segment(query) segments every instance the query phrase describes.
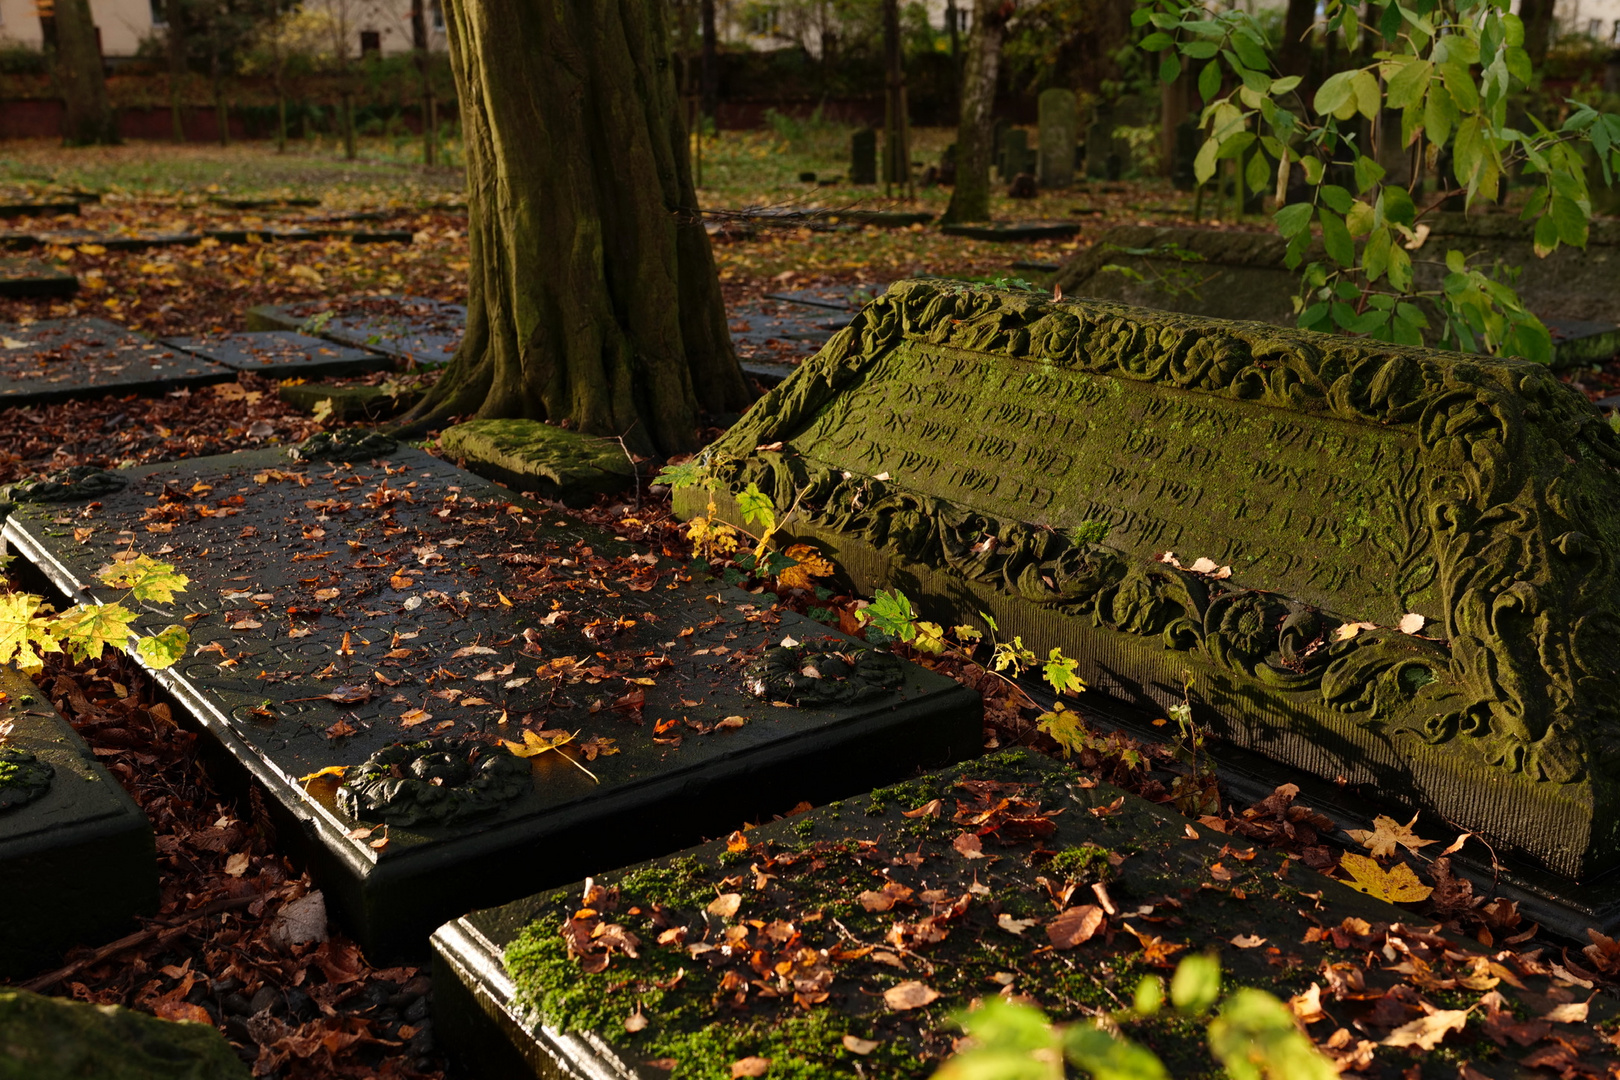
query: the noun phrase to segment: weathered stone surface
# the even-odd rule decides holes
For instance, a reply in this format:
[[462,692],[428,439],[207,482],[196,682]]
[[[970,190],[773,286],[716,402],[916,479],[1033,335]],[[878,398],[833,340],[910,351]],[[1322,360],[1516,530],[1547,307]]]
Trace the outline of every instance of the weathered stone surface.
[[[154,843],[148,819],[25,675],[7,668],[0,670],[0,884],[0,978],[21,978],[57,962],[69,946],[98,943],[134,929],[135,916],[157,910],[158,888]],[[4,1036],[0,1033],[0,1077],[4,1077]]]
[[[573,880],[602,858],[616,865],[667,852],[728,829],[742,816],[776,813],[803,799],[837,797],[975,752],[982,734],[978,695],[942,675],[905,663],[901,685],[857,703],[785,707],[757,698],[746,685],[749,663],[786,636],[821,649],[858,653],[864,646],[801,616],[691,573],[685,562],[646,552],[413,448],[335,447],[326,461],[274,449],[126,469],[127,487],[79,503],[21,504],[6,521],[4,539],[68,595],[114,599],[93,575],[121,547],[162,554],[191,578],[186,592],[162,612],[142,613],[145,630],[184,618],[195,646],[185,660],[153,676],[242,769],[263,786],[288,835],[306,838],[307,859],[335,915],[374,957],[423,953],[432,928],[458,913]],[[539,731],[577,735],[576,743],[525,758],[527,784],[511,798],[511,767],[483,763]],[[452,750],[410,751],[423,740],[454,740]]]
[[252,307],[244,315],[248,331],[284,330],[317,335],[344,345],[376,351],[414,365],[434,367],[450,362],[465,330],[466,306],[418,297],[382,296]]
[[135,231],[108,234],[86,229],[58,229],[39,231],[0,231],[0,247],[21,250],[39,247],[96,244],[109,250],[130,251],[175,246],[190,246],[200,243],[204,238],[201,233],[170,233]]
[[[723,1078],[744,1057],[772,1058],[771,1070],[804,1080],[861,1076],[925,1080],[952,1049],[951,1014],[1016,978],[1014,994],[1037,1001],[1056,1020],[1080,1019],[1092,1002],[1127,999],[1145,965],[1138,941],[1146,932],[1183,954],[1219,948],[1224,987],[1261,986],[1283,998],[1308,991],[1322,966],[1348,957],[1314,927],[1401,923],[1412,914],[1322,878],[1249,840],[1194,830],[1174,811],[1077,776],[1071,769],[1028,752],[1004,752],[634,867],[595,869],[591,880],[448,922],[434,934],[435,1029],[459,1062],[485,1076],[647,1077],[637,1063],[673,1057],[675,1077]],[[1167,1018],[1131,1024],[1132,1037],[1155,1048],[1177,1077],[1221,1075],[1205,1055],[1202,1026]],[[887,1005],[885,994],[919,980],[937,997],[904,1012]],[[568,954],[566,934],[597,921],[612,930],[582,947],[594,965]],[[1430,938],[1463,968],[1479,955],[1476,944]],[[1064,946],[1065,907],[1073,921],[1090,917],[1096,935]],[[1367,973],[1369,998],[1401,976],[1374,964]],[[1115,914],[1105,920],[1092,886],[1101,884]],[[612,947],[610,933],[635,936],[629,953]],[[704,906],[730,893],[736,907]],[[1527,1004],[1546,983],[1525,986]]]
[[1076,148],[1078,137],[1078,106],[1075,92],[1061,88],[1051,88],[1042,92],[1038,99],[1039,119],[1039,184],[1042,189],[1049,190],[1069,187],[1074,179]]
[[0,297],[13,298],[47,297],[66,298],[76,294],[78,287],[78,278],[57,266],[28,259],[8,258],[0,257]]
[[393,365],[389,358],[366,350],[341,345],[292,331],[260,331],[231,334],[210,338],[190,337],[161,339],[164,345],[209,360],[236,371],[246,371],[278,378],[307,377],[319,375],[350,375],[390,369]]
[[600,494],[617,492],[633,485],[636,469],[617,440],[587,436],[535,420],[510,419],[506,420],[476,420],[452,426],[440,433],[440,447],[449,458],[465,460],[465,468],[519,492],[530,492],[574,506],[588,505]]
[[38,321],[27,325],[0,324],[0,404],[14,405],[115,392],[148,392],[222,381],[235,377],[230,370],[206,360],[162,347],[116,324],[95,318]]
[[190,1022],[174,1023],[118,1006],[99,1006],[17,990],[0,989],[0,1080],[165,1080],[248,1080],[250,1073],[221,1033],[209,1025]]
[[345,421],[365,419],[380,420],[391,416],[407,408],[420,398],[420,391],[412,390],[391,391],[385,387],[360,384],[340,385],[321,383],[299,383],[280,386],[277,392],[282,401],[312,414],[326,401],[332,418]]
[[[1620,862],[1620,702],[1611,690],[1620,668],[1620,441],[1595,409],[1543,367],[1090,302],[1051,303],[1038,296],[911,281],[894,286],[711,449],[722,487],[734,492],[755,481],[782,506],[798,505],[798,533],[825,544],[861,590],[898,585],[943,621],[986,610],[1040,653],[1061,646],[1099,691],[1144,704],[1179,701],[1184,670],[1193,673],[1195,710],[1227,739],[1374,797],[1427,809],[1564,874],[1588,878]],[[1232,569],[1229,579],[1190,569],[1202,557]],[[1425,619],[1418,635],[1395,629],[1409,613]]]
[[[1298,291],[1299,276],[1285,265],[1286,242],[1274,232],[1236,232],[1184,227],[1118,226],[1103,233],[1089,249],[1074,256],[1054,280],[1065,295],[1097,298],[1216,318],[1253,320],[1291,327],[1296,321],[1292,300]],[[1525,303],[1552,330],[1557,367],[1606,359],[1614,354],[1615,338],[1608,336],[1620,317],[1620,223],[1595,222],[1586,252],[1564,246],[1545,260],[1535,257],[1526,227],[1510,217],[1439,214],[1425,246],[1442,254],[1450,247],[1470,252],[1483,250],[1523,271],[1516,287]],[[1414,270],[1417,289],[1438,290],[1444,270],[1431,260],[1417,259]],[[1318,249],[1308,259],[1326,258]]]

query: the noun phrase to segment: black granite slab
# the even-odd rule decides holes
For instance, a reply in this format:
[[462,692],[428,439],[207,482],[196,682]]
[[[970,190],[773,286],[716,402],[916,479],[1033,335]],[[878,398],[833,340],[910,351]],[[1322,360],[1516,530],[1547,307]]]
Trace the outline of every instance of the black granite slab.
[[155,914],[158,904],[158,879],[153,834],[147,817],[27,677],[9,668],[0,669],[0,733],[0,751],[23,751],[50,768],[49,784],[35,799],[7,807],[4,789],[0,789],[0,979],[30,975],[56,962],[69,946],[98,944],[136,928],[135,916]]
[[235,371],[246,371],[278,377],[306,377],[320,375],[353,375],[392,368],[392,360],[373,352],[337,344],[316,337],[289,331],[261,331],[239,333],[210,338],[165,338],[160,342],[165,346],[209,360]]
[[1553,341],[1555,367],[1563,367],[1607,362],[1620,353],[1620,328],[1610,323],[1582,320],[1550,318],[1544,320]]
[[[897,690],[861,705],[778,707],[744,693],[743,672],[752,654],[789,636],[804,642],[837,635],[753,596],[690,577],[681,564],[637,551],[609,533],[571,521],[415,449],[401,449],[389,457],[347,465],[296,461],[279,449],[129,469],[124,491],[97,496],[98,507],[24,505],[6,520],[4,538],[65,593],[99,595],[93,571],[127,544],[175,563],[192,580],[183,603],[150,618],[154,627],[185,617],[195,646],[189,658],[155,677],[296,824],[286,835],[307,838],[310,864],[343,922],[373,956],[422,952],[432,928],[453,915],[574,879],[593,865],[625,863],[682,847],[739,818],[851,792],[975,751],[982,711],[976,695],[943,676],[906,664]],[[459,824],[399,824],[357,832],[382,820],[343,812],[334,780],[299,781],[329,766],[358,766],[387,745],[430,736],[470,741],[491,750],[528,729],[577,731],[580,741],[611,739],[620,753],[573,761],[554,750],[529,759],[535,784],[498,812]]]
[[0,257],[0,297],[15,298],[68,298],[76,294],[79,284],[76,276],[56,266],[34,260]]
[[247,330],[291,330],[315,334],[343,344],[369,349],[420,366],[440,366],[452,360],[465,326],[466,306],[422,298],[387,296],[349,299],[339,303],[315,301],[284,305],[264,305],[250,308],[245,316]]
[[204,238],[201,233],[140,232],[120,233],[102,233],[84,229],[66,230],[22,231],[0,231],[0,247],[17,250],[48,246],[65,246],[96,245],[111,251],[130,251],[173,246],[190,246],[200,243]]
[[0,218],[43,217],[66,215],[77,215],[80,211],[79,202],[70,200],[25,200],[12,202],[0,202]]
[[945,235],[974,239],[1002,242],[1026,241],[1072,237],[1079,232],[1079,225],[1073,222],[1030,221],[992,224],[953,224],[942,226],[941,230]]
[[218,364],[156,344],[115,324],[98,318],[41,321],[29,324],[0,324],[0,404],[21,404],[118,392],[151,393],[230,380],[234,372]]

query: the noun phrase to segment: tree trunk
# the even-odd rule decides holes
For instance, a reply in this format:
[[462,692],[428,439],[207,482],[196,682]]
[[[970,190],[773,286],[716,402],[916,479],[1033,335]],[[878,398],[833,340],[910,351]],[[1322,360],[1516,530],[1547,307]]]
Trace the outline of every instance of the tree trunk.
[[907,97],[899,15],[899,0],[884,0],[884,36],[886,83],[885,177],[886,195],[892,185],[899,185],[903,193],[909,196],[910,176],[910,159]]
[[187,67],[185,44],[181,23],[182,15],[181,0],[166,0],[164,11],[167,25],[165,35],[170,67],[170,101],[174,143],[185,143],[182,96]]
[[944,216],[946,222],[983,221],[990,219],[990,175],[994,136],[993,114],[1002,44],[1012,5],[1004,0],[975,0],[973,24],[970,29],[961,95],[962,104],[957,139],[957,163],[956,180],[951,199]]
[[[1281,43],[1278,58],[1278,69],[1285,75],[1293,75],[1309,82],[1310,33],[1315,21],[1317,0],[1288,0]],[[1306,100],[1310,100],[1311,88],[1301,90],[1301,96]]]
[[666,0],[584,0],[536,5],[526,0],[449,0],[444,11],[465,143],[471,267],[465,337],[452,363],[428,395],[405,419],[408,430],[424,430],[454,416],[543,418],[589,434],[624,436],[632,446],[666,455],[696,448],[700,412],[740,411],[750,400],[729,337],[715,267],[692,184],[665,23]]
[[277,154],[285,154],[288,135],[287,118],[287,98],[281,72],[278,65],[276,84],[277,106],[278,111],[277,134]]
[[357,139],[353,92],[349,85],[349,75],[345,71],[340,103],[342,115],[341,121],[343,133],[345,158],[354,161],[357,157]]
[[1539,68],[1544,62],[1551,42],[1555,0],[1521,0],[1519,13],[1524,25],[1524,47],[1530,58],[1532,65]]
[[423,148],[424,164],[430,166],[437,164],[436,139],[433,123],[435,109],[429,64],[429,45],[426,14],[426,0],[412,0],[410,13],[415,59],[422,87],[421,116],[424,143]]
[[701,114],[718,130],[719,76],[715,0],[701,0],[702,43],[701,54]]
[[88,0],[55,0],[53,7],[55,34],[56,72],[65,107],[63,126],[64,141],[70,145],[113,144],[118,142],[115,119],[108,100],[101,52]]

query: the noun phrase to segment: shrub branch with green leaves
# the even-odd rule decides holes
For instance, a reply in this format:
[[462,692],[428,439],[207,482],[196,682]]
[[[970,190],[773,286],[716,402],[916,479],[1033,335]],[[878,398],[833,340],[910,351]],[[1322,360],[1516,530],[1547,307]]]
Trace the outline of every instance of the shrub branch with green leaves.
[[[1158,1016],[1164,1008],[1164,985],[1157,976],[1148,975],[1139,982],[1130,1007],[1105,1016],[1065,1025],[1054,1025],[1038,1007],[994,997],[975,1010],[958,1015],[957,1020],[969,1037],[968,1047],[943,1063],[934,1080],[1064,1080],[1066,1062],[1094,1080],[1170,1080],[1170,1073],[1154,1053],[1121,1035],[1121,1025]],[[1168,990],[1172,1007],[1179,1016],[1206,1022],[1209,1050],[1231,1080],[1336,1080],[1339,1072],[1300,1029],[1289,1007],[1268,992],[1241,987],[1226,997],[1212,1017],[1221,989],[1220,963],[1212,954],[1184,958],[1174,973]]]
[[[128,591],[117,601],[79,605],[59,614],[38,595],[16,592],[0,594],[0,664],[10,663],[27,672],[42,668],[45,654],[64,652],[73,660],[98,659],[107,646],[127,650],[139,614],[125,604],[125,600],[144,605],[173,603],[175,593],[184,591],[189,579],[170,564],[159,562],[145,555],[123,558],[101,569],[96,576],[105,586]],[[134,651],[150,669],[168,668],[183,657],[189,644],[189,634],[183,626],[174,623],[159,633],[138,638]]]
[[[1282,75],[1257,18],[1242,8],[1215,12],[1197,0],[1140,0],[1132,20],[1152,27],[1140,47],[1161,54],[1160,78],[1169,83],[1196,65],[1205,138],[1194,164],[1198,183],[1209,181],[1223,160],[1238,161],[1250,190],[1276,192],[1275,224],[1287,243],[1288,266],[1302,271],[1301,295],[1296,299],[1300,327],[1411,344],[1430,338],[1439,346],[1551,362],[1551,336],[1511,288],[1512,268],[1476,265],[1464,251],[1429,252],[1425,222],[1450,196],[1463,195],[1467,206],[1504,201],[1504,180],[1515,175],[1535,186],[1520,215],[1534,224],[1535,252],[1544,256],[1563,244],[1585,247],[1592,212],[1583,150],[1591,151],[1606,185],[1620,168],[1620,116],[1568,99],[1550,123],[1519,112],[1516,106],[1534,77],[1520,20],[1502,0],[1324,0],[1325,33],[1339,36],[1359,66],[1330,75],[1305,102],[1299,76]],[[1423,162],[1404,186],[1388,178],[1375,142],[1396,124],[1386,114],[1398,114],[1400,148]],[[1419,289],[1414,272],[1414,257],[1443,263],[1437,289]],[[1441,165],[1448,150],[1450,169],[1439,177],[1439,190],[1424,194],[1423,177]],[[1296,162],[1304,176],[1306,196],[1290,201],[1289,180]],[[1317,232],[1327,258],[1305,263]],[[1364,38],[1379,45],[1362,53]]]

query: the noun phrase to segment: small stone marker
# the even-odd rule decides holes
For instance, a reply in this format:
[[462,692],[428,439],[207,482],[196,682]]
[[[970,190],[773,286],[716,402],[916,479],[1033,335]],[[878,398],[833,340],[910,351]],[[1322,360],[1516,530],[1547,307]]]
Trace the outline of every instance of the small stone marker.
[[871,129],[863,129],[854,133],[851,139],[851,154],[850,183],[860,185],[868,185],[877,183],[877,133]]
[[1620,712],[1609,689],[1620,675],[1620,580],[1608,568],[1620,554],[1620,439],[1594,408],[1542,366],[1084,301],[1051,302],[1040,295],[919,281],[896,284],[710,449],[725,491],[756,483],[780,505],[799,505],[794,532],[824,543],[864,595],[899,581],[933,620],[950,624],[986,610],[1039,654],[1061,647],[1096,690],[1157,710],[1183,700],[1182,671],[1190,672],[1194,710],[1225,739],[1344,786],[1346,795],[1419,807],[1561,874],[1586,880],[1620,864],[1607,808],[1620,793],[1620,765],[1602,748],[1620,737]]
[[0,733],[0,776],[0,923],[0,978],[20,979],[55,964],[70,946],[99,944],[136,928],[135,917],[157,912],[158,880],[151,822],[27,677],[8,667],[0,670]]
[[1116,123],[1112,110],[1105,107],[1098,109],[1092,123],[1087,128],[1085,167],[1088,178],[1115,181],[1119,179],[1122,167],[1122,162],[1114,136]]
[[292,383],[279,386],[277,392],[281,400],[307,413],[315,414],[324,403],[329,417],[342,421],[367,420],[378,421],[392,416],[412,406],[421,396],[421,391],[414,388],[390,389],[386,387],[361,384]]
[[69,298],[76,294],[79,283],[77,277],[57,266],[28,259],[0,257],[0,298]]
[[[1461,973],[1486,960],[1475,944],[1402,932],[1412,913],[1324,878],[1241,835],[1227,836],[1029,752],[1006,752],[781,820],[645,864],[612,871],[600,860],[587,881],[451,921],[434,933],[435,1030],[450,1052],[478,1075],[632,1077],[644,1061],[674,1062],[675,1076],[753,1075],[732,1062],[761,1062],[767,1078],[785,1060],[801,1078],[927,1077],[960,1034],[951,1017],[997,991],[1038,1002],[1054,1021],[1084,1023],[1092,1001],[1128,1002],[1144,969],[1168,977],[1180,959],[1218,949],[1225,987],[1262,985],[1282,999],[1334,1001],[1318,972],[1406,935],[1425,963]],[[1129,1033],[1190,1074],[1206,1056],[1203,1029],[1168,1009],[1156,1019],[1135,1019]],[[1502,981],[1507,1008],[1532,1009],[1554,982],[1545,974],[1518,989]],[[1369,965],[1361,992],[1374,1000],[1404,977],[1390,965]],[[1415,1005],[1363,1024],[1372,1040],[1419,1013]]]
[[615,439],[588,436],[534,420],[510,419],[506,420],[475,420],[451,426],[439,435],[440,448],[448,459],[462,461],[469,470],[514,490],[577,507],[590,505],[598,495],[628,490],[636,483],[636,470],[624,447]]
[[[455,914],[572,880],[601,859],[618,865],[678,848],[777,802],[837,796],[975,751],[982,736],[979,697],[947,677],[898,661],[882,675],[802,681],[848,693],[847,702],[785,708],[785,690],[749,691],[749,673],[763,649],[789,639],[860,652],[862,646],[812,621],[701,577],[439,460],[381,436],[347,430],[306,443],[297,459],[281,448],[120,471],[128,486],[71,503],[19,506],[5,522],[4,538],[68,594],[100,596],[92,574],[119,549],[158,550],[191,579],[179,603],[151,619],[185,618],[195,647],[184,661],[154,676],[265,792],[308,830],[311,865],[334,912],[373,957],[420,952],[432,928]],[[502,739],[529,755],[513,758]]]
[[1069,187],[1074,181],[1075,148],[1078,134],[1078,107],[1075,93],[1069,89],[1053,88],[1042,92],[1038,99],[1039,119],[1039,184],[1043,191]]
[[286,305],[264,305],[251,308],[245,313],[246,328],[251,331],[285,330],[318,335],[338,343],[371,350],[420,366],[440,366],[452,360],[465,328],[466,308],[462,305],[416,297],[383,296],[347,299],[334,304],[317,301]]
[[335,344],[323,339],[289,331],[258,331],[232,334],[213,338],[169,338],[161,340],[161,344],[214,362],[236,371],[246,371],[278,378],[357,374],[392,368],[391,360],[373,352]]
[[115,392],[154,392],[229,380],[234,374],[226,367],[155,344],[117,325],[97,318],[40,321],[26,325],[0,324],[0,405],[14,405]]

